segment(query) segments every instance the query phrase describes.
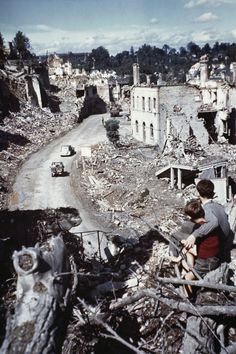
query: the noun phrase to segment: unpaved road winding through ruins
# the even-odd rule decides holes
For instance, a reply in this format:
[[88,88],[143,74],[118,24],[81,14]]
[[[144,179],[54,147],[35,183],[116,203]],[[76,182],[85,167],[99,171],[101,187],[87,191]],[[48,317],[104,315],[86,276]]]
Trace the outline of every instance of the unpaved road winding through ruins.
[[[88,211],[84,209],[80,201],[75,196],[70,184],[70,173],[73,161],[75,156],[65,157],[60,157],[60,151],[61,145],[69,144],[75,147],[76,152],[80,151],[81,147],[90,146],[102,141],[106,140],[106,134],[103,126],[101,116],[108,118],[108,114],[91,116],[83,121],[80,125],[65,135],[50,143],[41,150],[31,155],[29,159],[23,164],[21,169],[18,174],[13,187],[13,192],[9,200],[9,209],[14,210],[18,209],[23,210],[29,210],[64,207],[73,207],[78,209],[82,218],[82,222],[77,231],[93,230],[102,228],[91,216]],[[62,177],[51,177],[50,165],[52,161],[63,161],[67,175]]]
[[[72,207],[78,209],[83,222],[78,227],[74,227],[71,232],[89,231],[94,230],[104,230],[104,226],[102,225],[94,218],[92,213],[83,206],[81,201],[75,195],[70,183],[70,173],[75,156],[65,157],[60,157],[60,152],[61,146],[69,144],[75,147],[76,152],[80,151],[82,147],[88,147],[94,145],[107,139],[105,130],[102,124],[102,115],[106,120],[111,115],[107,114],[93,115],[86,119],[77,127],[65,135],[53,141],[39,151],[31,155],[27,161],[23,165],[17,176],[13,187],[13,191],[10,197],[8,206],[10,210],[30,210],[65,207]],[[50,165],[52,161],[62,161],[65,166],[65,170],[69,175],[55,177],[51,177]],[[92,246],[91,243],[94,235],[88,238],[88,243],[91,247],[91,253],[97,245]],[[127,134],[127,127],[125,129]],[[122,133],[122,129],[119,131]]]

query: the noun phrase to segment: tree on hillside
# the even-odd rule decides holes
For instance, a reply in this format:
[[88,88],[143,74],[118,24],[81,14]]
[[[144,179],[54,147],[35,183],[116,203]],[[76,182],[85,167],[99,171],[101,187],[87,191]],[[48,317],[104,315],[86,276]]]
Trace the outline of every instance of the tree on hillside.
[[168,54],[168,53],[170,49],[170,47],[166,44],[164,44],[162,48],[165,53]]
[[210,54],[211,52],[211,48],[209,44],[210,43],[206,43],[202,48],[202,54]]
[[135,55],[134,53],[134,49],[133,46],[131,46],[130,51],[130,55],[132,58],[133,59]]
[[[3,37],[0,31],[0,61],[4,61],[5,59],[4,46],[4,42]],[[0,64],[1,66],[1,62]]]
[[15,36],[13,40],[13,46],[17,53],[20,59],[26,59],[32,57],[31,53],[30,52],[30,47],[31,49],[29,38],[24,35],[23,32],[19,31],[18,31]]
[[181,57],[185,57],[187,54],[187,49],[186,51],[185,46],[184,48],[183,46],[179,48],[179,54]]
[[236,62],[236,43],[232,43],[229,48],[229,55],[231,62]]
[[92,50],[91,54],[89,55],[89,59],[91,68],[94,67],[99,70],[106,70],[104,69],[110,68],[110,56],[108,50],[106,49],[102,46]]
[[195,43],[193,42],[189,42],[187,45],[187,50],[188,50],[190,54],[194,55],[199,56],[199,55],[201,51],[200,47]]

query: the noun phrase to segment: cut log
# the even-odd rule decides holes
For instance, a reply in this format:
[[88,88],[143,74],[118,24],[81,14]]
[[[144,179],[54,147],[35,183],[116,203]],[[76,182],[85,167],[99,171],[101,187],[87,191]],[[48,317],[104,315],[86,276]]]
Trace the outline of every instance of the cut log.
[[[60,353],[63,337],[66,327],[66,320],[68,312],[68,299],[70,292],[70,265],[65,246],[61,236],[50,238],[42,247],[36,246],[33,248],[24,248],[20,251],[15,251],[13,255],[13,263],[18,276],[17,282],[16,301],[15,312],[7,318],[6,337],[0,350],[1,354],[17,354],[22,353],[26,354],[35,353],[47,354],[52,353]],[[60,276],[61,273],[67,273],[66,275]]]

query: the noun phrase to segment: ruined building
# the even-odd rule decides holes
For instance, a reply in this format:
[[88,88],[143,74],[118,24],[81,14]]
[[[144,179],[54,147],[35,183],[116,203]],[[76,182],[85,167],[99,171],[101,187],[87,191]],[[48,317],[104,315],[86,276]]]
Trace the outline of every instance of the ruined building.
[[4,69],[0,69],[0,116],[5,116],[9,110],[12,111],[19,111],[19,102],[25,99],[35,106],[42,108],[50,105],[49,103],[50,99],[46,91],[50,88],[47,66],[38,62],[37,60],[7,60],[4,65]]
[[218,77],[209,77],[208,72],[208,61],[206,57],[202,57],[200,62],[190,69],[186,84],[170,85],[166,85],[159,83],[157,85],[150,83],[150,79],[146,84],[140,84],[139,73],[139,65],[134,63],[133,68],[134,85],[131,91],[131,120],[133,135],[137,140],[145,142],[152,145],[157,145],[162,149],[168,139],[173,136],[185,141],[191,136],[195,136],[201,145],[205,145],[214,141],[223,141],[227,140],[232,143],[236,143],[235,129],[236,117],[236,63],[231,63],[231,75],[230,80],[226,81],[225,75]]

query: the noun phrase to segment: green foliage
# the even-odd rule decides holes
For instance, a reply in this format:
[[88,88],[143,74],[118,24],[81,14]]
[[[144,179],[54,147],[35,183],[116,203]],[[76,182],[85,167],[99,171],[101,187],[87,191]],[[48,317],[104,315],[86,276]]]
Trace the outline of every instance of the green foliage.
[[[0,31],[0,60],[2,63],[5,59],[5,55],[4,50],[5,52],[4,44],[4,40],[2,35]],[[1,66],[1,62],[0,64]]]
[[105,127],[107,136],[110,142],[111,141],[114,145],[118,145],[117,144],[119,140],[119,121],[114,119],[108,119],[105,123]]
[[3,48],[4,46],[4,42],[3,37],[0,31],[0,48]]
[[93,68],[97,69],[98,70],[104,70],[110,68],[110,56],[108,50],[106,49],[102,46],[92,50],[91,54],[90,54],[88,59],[89,61],[90,69]]
[[17,54],[20,59],[28,59],[32,57],[31,53],[30,52],[30,43],[29,38],[24,35],[21,31],[18,31],[15,36],[13,40],[13,47],[15,50]]

